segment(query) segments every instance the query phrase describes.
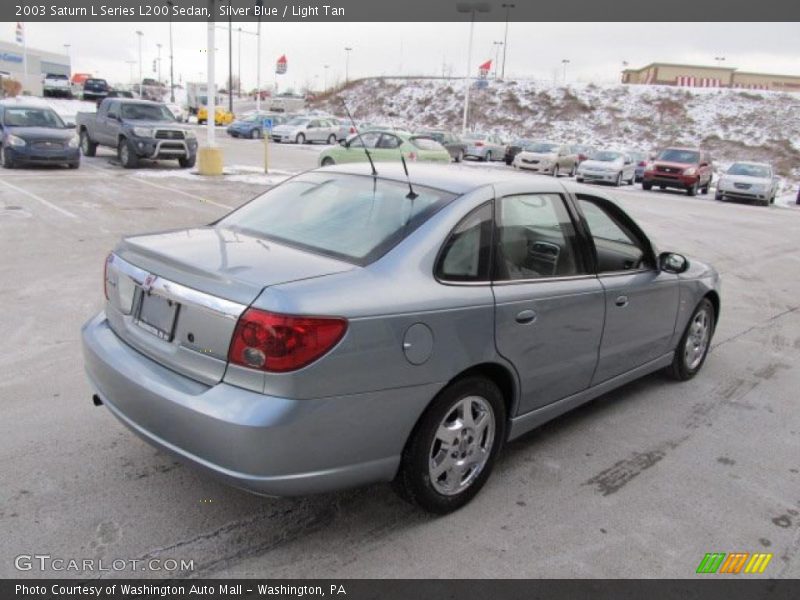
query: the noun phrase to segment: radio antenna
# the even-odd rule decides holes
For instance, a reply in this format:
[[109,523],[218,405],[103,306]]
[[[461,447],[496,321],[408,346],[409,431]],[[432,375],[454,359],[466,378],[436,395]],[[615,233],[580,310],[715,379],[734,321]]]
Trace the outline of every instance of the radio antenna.
[[400,155],[402,164],[403,165],[409,188],[409,193],[405,196],[412,201],[419,196],[414,192],[407,167],[406,161],[404,156],[401,151]]
[[357,126],[345,102],[344,98],[341,98],[341,101],[347,115],[351,122],[356,134],[361,142],[363,148],[369,161],[371,168],[373,177],[378,175],[373,160],[359,131]]

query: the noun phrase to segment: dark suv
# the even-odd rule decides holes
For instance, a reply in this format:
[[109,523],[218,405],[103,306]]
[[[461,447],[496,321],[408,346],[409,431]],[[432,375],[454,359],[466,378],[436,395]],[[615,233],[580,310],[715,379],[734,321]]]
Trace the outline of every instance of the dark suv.
[[93,78],[89,78],[84,81],[83,88],[83,99],[89,100],[93,99],[96,100],[105,98],[110,90],[110,87],[105,79]]
[[647,165],[644,172],[642,182],[642,189],[649,190],[656,185],[662,189],[669,188],[675,188],[685,190],[689,196],[695,196],[699,190],[704,194],[708,193],[713,174],[712,159],[705,150],[686,148],[668,148],[661,151],[653,162]]

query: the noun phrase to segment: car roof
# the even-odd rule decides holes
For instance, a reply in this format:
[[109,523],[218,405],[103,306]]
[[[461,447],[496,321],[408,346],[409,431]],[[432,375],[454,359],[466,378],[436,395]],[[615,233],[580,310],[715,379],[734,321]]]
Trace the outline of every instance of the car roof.
[[113,100],[122,104],[136,104],[153,105],[160,106],[165,103],[142,99],[122,97],[112,97]]
[[736,165],[743,165],[760,166],[772,168],[770,163],[751,161],[735,161],[731,163],[731,166]]
[[[565,188],[561,182],[549,177],[540,176],[503,169],[461,166],[457,165],[410,162],[407,164],[412,184],[438,189],[461,195],[485,186],[507,182],[530,182],[537,192],[544,193],[550,192],[563,193]],[[313,171],[371,176],[371,170],[367,161],[319,168]],[[376,162],[376,168],[379,178],[406,182],[406,176],[401,162]]]

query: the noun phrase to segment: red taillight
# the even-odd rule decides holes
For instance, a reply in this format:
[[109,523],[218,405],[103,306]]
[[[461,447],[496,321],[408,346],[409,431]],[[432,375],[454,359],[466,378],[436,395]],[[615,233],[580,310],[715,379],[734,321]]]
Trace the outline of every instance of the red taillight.
[[108,268],[109,264],[113,262],[114,253],[109,253],[104,262],[103,278],[103,282],[104,294],[107,301],[109,299],[108,288]]
[[231,363],[251,368],[272,372],[286,372],[301,368],[315,361],[334,347],[343,337],[347,329],[347,322],[344,318],[326,317],[306,317],[277,314],[251,308],[243,313],[236,326],[230,347],[228,359]]
[[474,144],[474,146],[479,147],[483,146],[485,144],[481,141],[476,141]]
[[417,154],[414,152],[410,152],[409,154],[408,152],[407,158],[412,161],[416,161],[417,159]]
[[356,133],[356,131],[355,127],[351,126],[349,130],[350,135],[351,134]]
[[584,161],[588,159],[587,155],[583,154],[579,154],[578,156],[578,160],[580,161]]

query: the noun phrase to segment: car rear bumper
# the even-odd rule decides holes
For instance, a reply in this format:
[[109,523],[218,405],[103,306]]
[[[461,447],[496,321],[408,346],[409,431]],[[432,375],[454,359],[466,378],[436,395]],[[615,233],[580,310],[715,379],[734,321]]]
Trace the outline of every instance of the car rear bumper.
[[[438,390],[439,385],[428,385],[309,400],[295,400],[256,393],[223,382],[208,386],[169,370],[128,346],[110,328],[103,312],[84,324],[82,331],[85,368],[93,390],[116,417],[147,442],[235,486],[258,494],[284,496],[322,492],[393,479],[398,467],[403,446],[420,413]],[[398,417],[397,406],[407,406],[406,415]]]

